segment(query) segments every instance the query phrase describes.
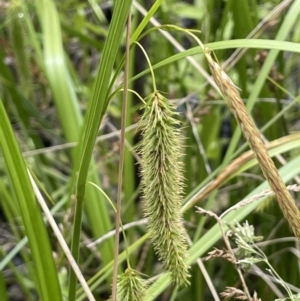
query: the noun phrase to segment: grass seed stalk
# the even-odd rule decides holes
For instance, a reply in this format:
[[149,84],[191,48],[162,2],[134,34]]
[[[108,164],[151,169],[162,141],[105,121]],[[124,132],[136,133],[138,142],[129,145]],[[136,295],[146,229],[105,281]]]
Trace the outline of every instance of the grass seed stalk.
[[205,53],[212,73],[216,83],[221,91],[226,102],[238,123],[244,136],[249,144],[256,157],[264,175],[277,198],[280,207],[284,215],[298,240],[300,242],[300,213],[291,195],[287,189],[274,163],[270,157],[258,130],[251,116],[247,110],[240,96],[238,89],[229,77],[219,65],[212,58],[209,53]]

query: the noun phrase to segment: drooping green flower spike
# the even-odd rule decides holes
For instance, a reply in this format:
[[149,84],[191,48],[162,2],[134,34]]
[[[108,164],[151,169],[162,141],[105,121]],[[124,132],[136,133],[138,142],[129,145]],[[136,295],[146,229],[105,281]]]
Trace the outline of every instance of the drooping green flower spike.
[[136,272],[132,269],[131,268],[127,268],[125,272],[122,274],[118,276],[117,287],[117,301],[141,301],[145,299],[146,290],[146,286],[144,280],[138,276]]
[[184,187],[183,169],[183,165],[181,161],[183,154],[183,139],[180,127],[180,121],[176,118],[179,114],[175,111],[175,106],[168,101],[163,95],[156,91],[147,98],[144,107],[144,113],[139,123],[143,138],[140,148],[140,153],[142,157],[141,164],[141,170],[143,194],[145,202],[145,215],[148,219],[148,226],[154,248],[160,259],[163,263],[166,269],[170,272],[172,281],[178,286],[188,285],[189,268],[185,261],[188,256],[187,245],[182,217],[183,185]]

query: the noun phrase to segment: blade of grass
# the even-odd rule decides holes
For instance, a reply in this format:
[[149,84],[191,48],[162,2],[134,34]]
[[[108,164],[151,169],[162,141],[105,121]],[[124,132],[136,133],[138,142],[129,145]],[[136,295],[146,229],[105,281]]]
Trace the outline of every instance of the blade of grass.
[[116,218],[115,223],[116,231],[114,249],[114,270],[113,274],[112,295],[112,301],[117,301],[117,288],[118,266],[119,242],[120,225],[122,204],[122,199],[123,177],[124,156],[125,144],[125,133],[126,123],[127,109],[128,87],[129,63],[130,40],[131,30],[131,14],[129,9],[127,21],[126,45],[125,62],[124,88],[122,110],[121,127],[120,146],[119,165],[118,184],[116,214]]
[[6,287],[6,283],[4,279],[3,273],[1,271],[0,273],[0,290],[1,300],[4,301],[9,301]]
[[[135,181],[134,177],[136,172],[134,168],[134,162],[133,157],[131,153],[128,149],[125,149],[124,172],[124,200],[126,203],[126,219],[131,221],[134,217],[135,209],[135,204],[131,201],[133,196],[135,192]],[[140,35],[144,29],[147,25],[151,17],[153,16],[160,6],[163,0],[157,0],[150,9],[147,14],[139,24],[135,31],[132,34],[130,42],[132,46],[134,42],[138,40]],[[131,109],[133,102],[131,93],[128,96],[128,106],[127,115],[126,119],[127,121],[126,125],[129,126],[133,121],[133,113]],[[123,66],[124,62],[124,57],[123,57],[111,82],[108,90],[110,91],[113,84]],[[133,70],[134,61],[136,53],[134,48],[132,48],[130,53],[131,59],[131,67],[129,73],[131,74]],[[128,133],[126,136],[126,140],[132,145],[133,138],[132,134]],[[133,232],[129,231],[128,236],[128,240],[132,241]]]
[[[125,1],[116,1],[115,3],[114,10],[108,34],[103,50],[98,72],[90,102],[89,102],[86,114],[81,137],[77,150],[77,163],[74,169],[78,177],[76,188],[76,203],[72,245],[72,253],[75,259],[78,260],[80,238],[83,203],[85,195],[85,190],[86,182],[93,150],[99,127],[108,105],[109,101],[107,97],[107,91],[117,53],[120,45],[126,21],[131,5],[131,0],[127,0]],[[71,270],[70,276],[69,291],[69,300],[72,301],[75,299],[76,287],[76,279],[74,274]]]
[[41,299],[45,301],[49,300],[62,300],[57,274],[52,255],[52,251],[48,236],[42,217],[41,212],[35,198],[28,176],[25,164],[20,151],[4,107],[2,101],[0,101],[0,117],[1,121],[0,126],[0,143],[8,170],[11,178],[21,211],[22,218],[32,254],[33,261],[35,265],[37,286]]
[[[65,54],[63,48],[60,24],[57,10],[52,0],[44,0],[42,1],[36,1],[38,16],[42,25],[43,36],[44,60],[45,70],[59,115],[64,134],[68,142],[78,141],[80,132],[82,125],[82,117],[80,113],[79,103],[75,91],[76,87],[72,81],[65,62]],[[87,189],[87,197],[89,201],[86,204],[86,209],[89,220],[89,224],[95,237],[98,237],[109,231],[111,227],[109,219],[109,214],[104,200],[98,196],[94,190],[89,187]],[[104,263],[110,262],[113,254],[113,245],[111,239],[106,244],[99,248]],[[90,174],[89,180],[99,185],[99,177],[94,165],[92,162],[91,170],[95,171]],[[75,151],[71,151],[73,162],[78,162],[75,158]],[[73,257],[77,260],[76,256]]]
[[[291,52],[300,53],[300,47],[299,43],[272,40],[256,39],[239,39],[235,40],[208,43],[204,45],[211,50],[215,50],[232,49],[240,48],[269,49],[278,50]],[[202,53],[201,47],[194,47],[189,49],[169,57],[166,59],[152,66],[154,70],[161,68],[167,65],[175,62],[184,58]],[[150,73],[149,68],[144,71],[136,75],[129,80],[129,83],[141,77]]]
[[[11,261],[15,258],[22,249],[26,246],[28,242],[28,238],[27,237],[23,237],[9,253],[5,256],[0,263],[0,271],[4,271],[3,270],[9,263]],[[52,208],[51,213],[53,214],[57,212],[64,206],[66,202],[66,198],[59,202]],[[0,188],[1,186],[3,184],[0,184]],[[46,221],[46,219],[43,220]]]
[[138,27],[134,32],[132,35],[131,40],[131,44],[139,40],[138,39],[144,28],[148,25],[150,20],[153,16],[160,6],[162,4],[163,0],[156,0],[152,7],[151,8],[140,23]]
[[39,18],[40,18],[43,32],[44,56],[45,70],[53,95],[65,136],[68,141],[78,141],[78,134],[82,120],[78,105],[78,100],[75,93],[74,86],[72,82],[64,60],[64,52],[62,42],[60,23],[55,5],[52,0],[44,0],[40,1],[36,1],[36,5]]

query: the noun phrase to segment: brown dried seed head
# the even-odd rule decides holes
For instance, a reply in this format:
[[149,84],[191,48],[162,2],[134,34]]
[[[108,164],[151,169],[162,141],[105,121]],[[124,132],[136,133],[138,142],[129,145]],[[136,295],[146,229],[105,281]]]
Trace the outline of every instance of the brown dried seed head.
[[225,291],[221,293],[220,292],[220,296],[227,299],[228,298],[234,297],[235,299],[242,300],[246,300],[248,299],[245,293],[241,290],[234,287],[226,287]]
[[235,117],[244,135],[255,155],[266,179],[268,180],[269,184],[276,196],[280,207],[284,215],[292,229],[296,237],[300,240],[300,213],[294,201],[286,187],[274,163],[270,157],[266,148],[261,138],[258,130],[251,116],[248,112],[241,98],[237,88],[229,77],[219,65],[210,59],[209,65],[216,83],[220,89],[229,108]]
[[214,258],[221,257],[230,262],[235,264],[236,263],[236,259],[235,258],[229,251],[225,249],[221,250],[216,248],[214,248],[214,250],[208,253],[210,255],[205,259],[208,260]]

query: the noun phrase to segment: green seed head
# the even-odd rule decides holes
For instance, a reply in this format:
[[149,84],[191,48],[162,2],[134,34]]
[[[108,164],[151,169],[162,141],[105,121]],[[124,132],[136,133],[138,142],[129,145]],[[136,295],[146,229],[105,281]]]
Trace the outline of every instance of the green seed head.
[[141,301],[145,299],[146,287],[144,280],[140,278],[134,270],[130,268],[126,268],[128,269],[122,274],[118,276],[117,291],[117,301]]
[[148,97],[140,123],[140,127],[143,137],[140,149],[141,157],[142,155],[141,169],[143,193],[145,201],[145,215],[148,219],[148,226],[153,244],[154,248],[160,259],[171,274],[172,281],[178,285],[187,285],[189,275],[188,270],[189,268],[185,261],[188,256],[187,245],[182,218],[183,185],[184,187],[183,168],[181,160],[183,153],[183,138],[179,127],[180,123],[176,118],[179,114],[175,111],[175,106],[159,93],[155,92]]

